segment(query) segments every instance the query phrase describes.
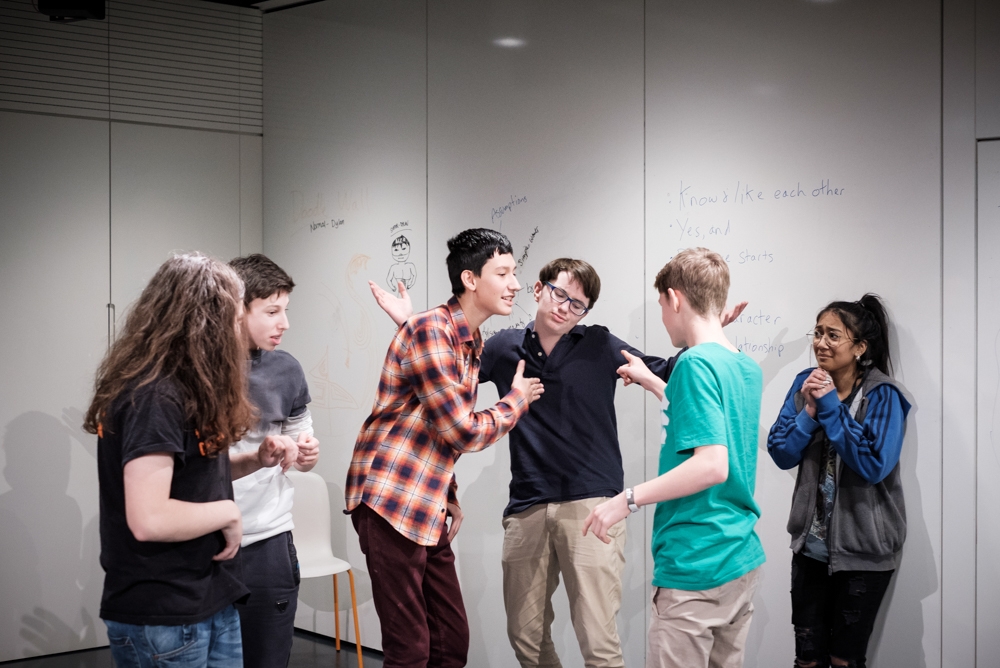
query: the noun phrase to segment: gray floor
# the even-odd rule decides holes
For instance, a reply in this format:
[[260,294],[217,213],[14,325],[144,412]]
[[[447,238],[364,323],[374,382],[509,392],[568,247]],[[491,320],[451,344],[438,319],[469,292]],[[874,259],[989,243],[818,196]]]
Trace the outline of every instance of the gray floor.
[[[336,651],[333,639],[306,632],[296,631],[289,666],[293,668],[356,668],[358,664],[355,646],[342,641],[340,653]],[[8,662],[0,662],[0,665],[21,668],[115,668],[107,647],[90,650]],[[364,668],[383,668],[381,653],[365,649],[363,653]]]

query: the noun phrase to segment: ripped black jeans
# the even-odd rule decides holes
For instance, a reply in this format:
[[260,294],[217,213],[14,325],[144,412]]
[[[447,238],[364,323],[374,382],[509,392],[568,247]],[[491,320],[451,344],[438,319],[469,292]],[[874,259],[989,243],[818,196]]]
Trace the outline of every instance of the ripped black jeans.
[[846,661],[851,668],[865,668],[867,647],[879,607],[889,584],[893,571],[844,571],[828,574],[828,564],[799,554],[793,554],[791,583],[792,621],[795,631],[796,659],[801,664],[815,663],[820,668],[830,666],[830,655]]

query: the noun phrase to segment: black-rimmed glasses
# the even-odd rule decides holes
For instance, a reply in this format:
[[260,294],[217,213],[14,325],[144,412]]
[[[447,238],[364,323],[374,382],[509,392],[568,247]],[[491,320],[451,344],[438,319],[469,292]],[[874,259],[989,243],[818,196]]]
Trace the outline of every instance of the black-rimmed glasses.
[[590,309],[582,301],[571,298],[569,294],[564,290],[548,282],[544,284],[550,289],[552,297],[557,303],[562,303],[569,302],[569,309],[574,315],[581,316],[585,315]]

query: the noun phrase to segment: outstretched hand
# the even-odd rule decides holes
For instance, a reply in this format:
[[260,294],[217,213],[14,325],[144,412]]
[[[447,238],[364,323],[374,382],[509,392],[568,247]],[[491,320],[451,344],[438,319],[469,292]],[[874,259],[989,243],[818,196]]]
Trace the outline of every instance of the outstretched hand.
[[370,289],[379,306],[387,313],[397,326],[401,325],[413,312],[412,301],[403,282],[399,281],[397,285],[398,297],[385,290],[376,282],[369,280]]
[[617,370],[618,375],[623,378],[625,386],[635,383],[662,399],[665,384],[663,380],[651,372],[642,359],[625,350],[621,350],[622,355],[626,358],[626,364],[620,366]]
[[722,326],[725,327],[737,319],[742,313],[748,304],[748,301],[743,301],[738,303],[731,308],[722,312],[720,317]]

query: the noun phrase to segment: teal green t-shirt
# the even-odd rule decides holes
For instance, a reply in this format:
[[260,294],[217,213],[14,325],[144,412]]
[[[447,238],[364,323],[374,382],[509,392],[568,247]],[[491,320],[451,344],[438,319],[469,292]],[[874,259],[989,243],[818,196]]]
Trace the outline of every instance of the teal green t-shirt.
[[663,437],[659,465],[660,476],[680,465],[694,454],[694,448],[706,445],[725,445],[728,450],[729,475],[726,481],[690,496],[657,504],[653,522],[652,550],[654,561],[653,586],[686,590],[703,590],[720,586],[749,572],[766,561],[763,548],[753,528],[761,513],[753,497],[755,486],[758,432],[762,389],[762,372],[757,363],[741,352],[734,353],[719,344],[707,343],[691,347],[678,360],[666,387],[662,410]]

